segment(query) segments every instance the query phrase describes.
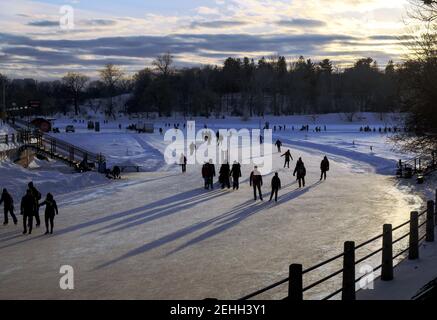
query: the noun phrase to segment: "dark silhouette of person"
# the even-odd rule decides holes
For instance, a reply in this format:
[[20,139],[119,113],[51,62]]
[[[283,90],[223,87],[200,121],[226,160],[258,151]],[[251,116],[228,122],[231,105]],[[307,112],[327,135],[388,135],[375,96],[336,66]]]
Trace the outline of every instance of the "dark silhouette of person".
[[281,151],[282,142],[278,139],[275,144],[277,147],[279,154]]
[[297,176],[297,179],[299,184],[299,188],[304,187],[305,187],[305,183],[306,169],[303,162],[301,158],[300,157],[296,164],[296,166],[294,171],[293,176]]
[[52,193],[48,193],[46,197],[45,201],[39,204],[39,207],[44,206],[46,206],[45,211],[45,219],[46,233],[44,234],[49,234],[49,222],[50,224],[50,234],[53,234],[54,220],[55,214],[58,215],[58,209],[57,204],[53,197]]
[[120,173],[121,175],[121,170],[119,166],[114,166],[112,172],[112,176],[113,174],[114,179],[121,179]]
[[291,154],[290,150],[286,150],[288,151],[286,152],[282,155],[281,156],[281,157],[285,157],[284,168],[287,166],[289,169],[290,165],[290,160],[293,160],[293,158]]
[[202,177],[204,178],[205,184],[205,189],[209,189],[210,186],[212,190],[213,188],[213,177],[216,175],[214,163],[213,165],[212,160],[210,160],[209,163],[205,163],[202,168]]
[[204,180],[204,188],[207,189],[209,188],[209,182],[208,173],[209,169],[208,167],[208,163],[204,163],[202,167],[202,177]]
[[329,161],[326,155],[323,160],[322,159],[320,167],[321,171],[321,175],[320,180],[321,181],[324,176],[324,180],[326,180],[327,176],[327,171],[329,171]]
[[32,197],[33,197],[35,204],[34,208],[35,208],[34,216],[35,216],[36,223],[36,227],[39,227],[40,225],[40,220],[38,204],[40,199],[41,199],[41,194],[35,187],[33,183],[34,182],[29,182],[28,187]]
[[182,168],[182,173],[185,173],[186,172],[187,160],[186,156],[183,154],[181,154],[180,160],[180,164]]
[[259,167],[255,166],[253,171],[251,172],[250,177],[250,186],[254,187],[253,188],[254,194],[254,198],[256,202],[257,198],[257,189],[258,191],[259,197],[261,201],[263,201],[261,189],[261,187],[263,184],[262,176],[260,172],[259,173],[258,168]]
[[213,184],[213,179],[216,175],[215,165],[213,163],[211,159],[210,158],[208,165],[209,171],[208,169],[209,185],[211,188],[212,191],[214,187]]
[[223,190],[226,186],[229,190],[230,186],[230,167],[229,163],[225,163],[227,164],[222,164],[222,165],[219,172],[219,180],[221,184],[221,187]]
[[237,189],[238,191],[239,187],[239,179],[242,175],[241,170],[241,166],[238,162],[234,161],[230,175],[232,176],[233,182],[233,190]]
[[8,223],[8,215],[10,214],[12,218],[15,225],[17,225],[17,219],[14,213],[14,209],[13,200],[12,196],[9,194],[6,188],[4,188],[0,199],[0,204],[4,203],[4,221],[3,225],[7,225]]
[[272,201],[273,195],[275,195],[275,202],[277,202],[278,194],[279,189],[281,189],[281,181],[279,177],[277,172],[275,172],[275,174],[273,178],[272,177],[271,186],[272,189],[270,199],[269,201]]
[[21,203],[21,213],[23,216],[23,234],[26,234],[28,229],[29,231],[29,235],[31,234],[33,226],[33,218],[37,209],[37,203],[35,203],[35,199],[30,189],[26,190],[26,195],[22,198]]

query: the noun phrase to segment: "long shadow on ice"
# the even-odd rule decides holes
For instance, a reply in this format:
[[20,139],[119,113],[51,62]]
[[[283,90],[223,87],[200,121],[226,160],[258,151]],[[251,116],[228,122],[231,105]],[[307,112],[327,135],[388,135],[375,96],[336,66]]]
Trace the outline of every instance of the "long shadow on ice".
[[213,218],[186,227],[162,237],[144,245],[132,250],[121,256],[98,266],[94,269],[99,269],[104,268],[121,261],[141,254],[166,244],[174,241],[210,226],[214,226],[213,228],[190,240],[167,254],[170,255],[190,246],[214,236],[229,229],[255,214],[267,209],[297,198],[306,193],[322,182],[317,182],[305,188],[295,190],[282,195],[276,204],[273,202],[254,202],[254,200],[249,200],[235,207],[230,211]]
[[130,228],[162,218],[193,207],[201,203],[226,195],[227,194],[217,189],[195,197],[187,198],[182,198],[177,202],[169,203],[164,206],[150,210],[144,210],[138,214],[102,227],[98,229],[85,233],[85,235],[101,231],[107,230],[104,235],[124,230]]
[[[147,218],[149,221],[161,217],[176,213],[179,211],[194,205],[198,203],[212,198],[221,196],[226,194],[218,190],[207,192],[202,188],[197,188],[153,202],[144,206],[98,218],[78,224],[55,231],[53,237],[73,232],[86,228],[102,224],[113,221],[117,219],[128,217],[140,213],[140,216],[144,215],[144,211],[151,210],[155,216]],[[2,249],[30,241],[35,240],[33,236],[19,241],[0,247]],[[166,209],[159,208],[165,206]],[[184,205],[187,201],[189,204]]]

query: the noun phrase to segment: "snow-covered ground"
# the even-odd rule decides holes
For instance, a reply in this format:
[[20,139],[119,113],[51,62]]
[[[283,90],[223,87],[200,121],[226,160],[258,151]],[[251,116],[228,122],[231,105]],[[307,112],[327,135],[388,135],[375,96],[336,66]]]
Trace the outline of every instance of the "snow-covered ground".
[[[123,118],[103,125],[100,133],[91,133],[81,124],[74,123],[78,130],[71,134],[62,133],[57,136],[96,152],[103,152],[111,164],[134,163],[142,166],[143,172],[126,174],[120,181],[110,181],[95,173],[80,175],[64,172],[40,161],[34,162],[39,168],[28,171],[4,161],[0,166],[0,176],[9,178],[0,184],[13,190],[16,202],[30,179],[44,193],[53,192],[60,207],[53,236],[42,236],[43,230],[36,230],[33,236],[22,236],[19,228],[12,225],[0,228],[0,255],[7,258],[0,261],[0,298],[68,298],[75,299],[132,298],[163,299],[216,297],[234,299],[287,276],[289,263],[300,263],[308,267],[341,252],[345,240],[353,240],[359,243],[381,232],[383,223],[398,224],[408,219],[410,211],[423,208],[423,197],[411,184],[398,182],[393,176],[399,154],[391,148],[386,135],[358,132],[361,125],[384,126],[374,118],[351,124],[332,115],[319,117],[317,125],[327,125],[327,131],[303,133],[296,130],[304,123],[313,127],[309,117],[282,117],[278,120],[270,119],[270,126],[287,124],[287,131],[275,132],[274,138],[280,138],[295,158],[302,157],[308,170],[307,187],[298,189],[291,169],[282,169],[283,159],[274,149],[274,170],[278,171],[283,185],[278,203],[255,202],[248,181],[251,165],[243,166],[243,176],[240,190],[204,191],[200,165],[189,165],[187,174],[181,174],[178,166],[164,164],[162,153],[166,146],[160,134],[136,134],[117,127],[135,121]],[[212,119],[208,121],[198,119],[198,127],[225,128],[259,127],[259,119],[243,122],[238,119]],[[75,270],[75,288],[72,292],[58,289],[60,265],[72,265]],[[321,298],[338,287],[342,279],[337,278],[308,292],[306,298]],[[325,154],[331,159],[331,167],[327,181],[319,182],[319,164]],[[308,274],[305,279],[306,284],[340,268],[334,263],[321,270]],[[259,298],[283,298],[287,289],[285,284]],[[271,174],[264,177],[264,197],[268,199]],[[64,128],[72,120],[58,119],[55,125]],[[357,254],[359,258],[375,248],[370,247]],[[170,123],[183,123],[181,119],[171,119]],[[154,127],[162,127],[164,122],[156,122]],[[380,264],[377,257],[370,263]]]

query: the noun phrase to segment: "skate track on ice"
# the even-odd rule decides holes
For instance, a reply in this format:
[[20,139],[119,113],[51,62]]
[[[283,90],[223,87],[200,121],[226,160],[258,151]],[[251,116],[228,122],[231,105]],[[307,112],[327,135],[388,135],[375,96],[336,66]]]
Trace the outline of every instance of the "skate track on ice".
[[[43,228],[35,229],[32,236],[21,236],[21,227],[8,226],[0,229],[0,298],[35,299],[134,299],[185,299],[213,297],[221,299],[233,299],[287,276],[289,263],[302,263],[307,267],[341,252],[345,240],[363,241],[380,232],[382,224],[402,222],[420,204],[420,200],[397,189],[391,177],[381,174],[388,163],[381,160],[371,161],[371,155],[361,155],[358,161],[352,160],[356,154],[305,142],[299,143],[283,139],[286,148],[290,147],[294,160],[290,169],[282,169],[283,159],[274,151],[274,169],[279,172],[283,187],[277,204],[267,202],[271,175],[264,177],[264,202],[254,202],[247,178],[252,168],[244,165],[240,191],[218,190],[204,191],[199,166],[189,166],[186,176],[179,173],[181,167],[162,164],[161,171],[129,174],[123,180],[56,196],[61,211],[55,220],[55,235],[43,236]],[[75,289],[70,291],[59,290],[60,265],[71,265],[75,271]],[[307,166],[307,186],[299,191],[292,175],[295,162],[300,155]],[[166,146],[159,141],[163,138],[155,135],[150,137],[142,136],[137,139],[147,139],[139,144],[144,148],[150,147],[161,152]],[[330,158],[331,166],[327,181],[319,182],[319,165],[325,151]],[[308,298],[317,298],[337,287],[339,278],[310,292]],[[285,296],[287,288],[283,286],[261,297],[277,299]],[[335,271],[339,266],[333,265],[326,268],[326,274]]]

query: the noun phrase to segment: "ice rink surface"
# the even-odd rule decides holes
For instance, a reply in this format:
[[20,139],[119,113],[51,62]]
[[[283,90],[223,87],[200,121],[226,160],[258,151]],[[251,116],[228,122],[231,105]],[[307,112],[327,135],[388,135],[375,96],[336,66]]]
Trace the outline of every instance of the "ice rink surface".
[[[130,161],[143,166],[145,172],[124,174],[120,181],[110,181],[93,172],[83,176],[48,168],[38,162],[30,174],[11,163],[1,163],[0,173],[9,177],[3,184],[19,194],[23,193],[27,180],[32,179],[43,194],[53,191],[61,211],[55,220],[55,235],[43,236],[45,227],[36,228],[32,235],[23,236],[21,226],[0,227],[0,299],[201,299],[206,298],[235,299],[288,276],[288,265],[301,262],[306,268],[341,252],[344,241],[354,240],[357,244],[381,232],[383,223],[397,224],[408,220],[410,211],[420,208],[423,204],[420,196],[409,187],[398,183],[393,175],[398,154],[392,150],[385,136],[376,133],[366,134],[358,132],[359,128],[332,124],[326,133],[276,132],[274,137],[283,140],[285,150],[289,148],[294,158],[290,169],[283,169],[283,158],[273,149],[274,171],[279,172],[283,187],[277,204],[268,202],[272,174],[263,177],[264,202],[255,201],[248,180],[252,166],[244,165],[240,191],[222,190],[217,186],[213,191],[204,191],[200,165],[189,165],[187,174],[181,174],[179,166],[165,164],[161,155],[166,146],[159,134],[137,134],[114,128],[98,133],[79,132],[61,137],[97,152],[103,151],[113,164]],[[59,288],[59,269],[63,264],[74,267],[75,290],[64,291]],[[297,157],[302,157],[307,169],[307,186],[299,190],[292,173]],[[336,278],[309,291],[306,298],[321,298],[339,287],[342,279]],[[305,276],[305,282],[309,283],[342,267],[335,263]],[[320,182],[320,162],[325,154],[331,160],[327,181]],[[268,300],[286,297],[287,289],[285,285],[260,296]],[[356,252],[359,258],[370,251]],[[15,196],[16,207],[20,197]],[[380,263],[376,257],[375,266]]]

